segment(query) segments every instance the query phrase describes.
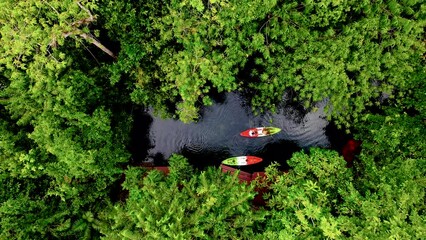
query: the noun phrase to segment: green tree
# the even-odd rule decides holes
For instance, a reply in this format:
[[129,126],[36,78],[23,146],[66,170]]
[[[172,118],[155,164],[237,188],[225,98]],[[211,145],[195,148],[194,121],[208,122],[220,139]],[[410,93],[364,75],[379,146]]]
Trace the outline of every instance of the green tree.
[[342,218],[338,217],[338,210],[341,204],[342,192],[346,190],[350,185],[352,178],[352,174],[351,170],[345,167],[346,162],[334,151],[311,148],[309,155],[302,152],[297,153],[287,162],[292,168],[288,174],[279,173],[272,166],[267,169],[267,174],[271,191],[268,195],[268,205],[271,209],[270,214],[266,222],[266,226],[259,239],[316,239],[320,238],[337,239],[344,237],[348,230],[348,223]]
[[[396,141],[396,134],[391,141],[382,139],[382,146],[376,143],[374,148],[369,148],[369,140],[366,135],[366,149],[355,164],[355,168],[351,169],[345,167],[345,161],[335,152],[329,150],[311,149],[309,154],[301,153],[296,153],[288,162],[292,168],[288,174],[280,174],[277,170],[269,168],[267,172],[271,191],[267,198],[270,216],[266,220],[265,232],[259,235],[259,239],[315,239],[319,238],[338,239],[344,238],[355,239],[422,239],[426,236],[425,202],[425,168],[426,160],[424,156],[419,157],[403,148],[393,150],[383,142]],[[383,147],[384,152],[371,153]]]
[[[363,137],[363,149],[359,161],[355,167],[357,178],[357,186],[365,200],[362,204],[354,202],[353,209],[358,209],[357,214],[362,213],[359,226],[358,238],[373,238],[382,234],[382,236],[397,239],[422,239],[426,237],[425,199],[426,175],[425,169],[426,165],[426,153],[425,149],[426,137],[426,130],[423,111],[411,116],[403,111],[406,106],[398,109],[387,107],[383,115],[378,114],[370,115],[366,118],[364,124],[357,126],[358,135]],[[420,104],[425,101],[424,95],[415,107],[420,110],[425,108]],[[422,91],[421,87],[418,91]]]
[[[209,93],[252,89],[252,107],[259,110],[274,109],[277,102],[281,101],[283,92],[290,89],[295,92],[294,98],[308,108],[314,107],[317,102],[327,99],[330,114],[338,123],[347,125],[363,116],[367,107],[379,104],[378,99],[383,93],[400,100],[423,80],[418,75],[423,72],[425,46],[424,41],[425,11],[420,1],[392,1],[388,2],[354,1],[292,1],[288,2],[266,1],[185,1],[130,3],[115,2],[99,10],[105,18],[105,25],[111,38],[119,42],[122,46],[117,62],[112,69],[114,83],[121,78],[136,85],[132,97],[134,102],[152,106],[160,112],[171,112],[185,122],[198,118],[198,105],[211,103]],[[246,78],[236,78],[240,73]]]
[[[0,20],[1,34],[0,43],[3,47],[0,51],[2,57],[0,63],[5,65],[9,69],[20,69],[24,70],[28,68],[27,63],[34,61],[43,61],[44,64],[49,64],[49,68],[55,68],[54,63],[62,62],[62,54],[59,52],[54,53],[58,48],[64,45],[67,39],[74,39],[74,44],[81,45],[85,42],[92,43],[106,53],[114,57],[114,54],[95,38],[88,27],[96,21],[96,17],[92,12],[98,7],[95,2],[85,0],[79,1],[59,1],[21,0],[17,1],[11,0],[6,0],[1,2]],[[56,61],[49,62],[48,59]]]
[[99,230],[108,239],[187,239],[191,238],[204,239],[250,239],[254,237],[255,226],[263,217],[263,213],[252,212],[250,203],[254,196],[253,187],[238,183],[237,175],[231,176],[223,173],[218,169],[210,168],[200,173],[189,175],[181,170],[188,169],[188,165],[183,157],[175,155],[170,158],[170,176],[165,176],[161,172],[154,170],[149,172],[142,178],[144,170],[137,168],[131,168],[126,171],[126,179],[122,186],[129,191],[129,196],[125,203],[117,204],[103,214],[102,219],[98,223]]
[[344,124],[356,123],[365,112],[367,107],[378,103],[378,99],[383,92],[393,97],[402,98],[411,88],[413,83],[417,84],[423,80],[417,76],[423,71],[424,60],[422,56],[425,52],[424,37],[425,11],[420,1],[304,1],[283,4],[273,10],[265,22],[258,38],[258,51],[262,54],[255,59],[262,70],[255,74],[260,81],[248,84],[259,92],[253,100],[253,106],[263,108],[272,104],[287,87],[296,91],[296,100],[304,103],[305,107],[312,107],[317,102],[328,98],[328,105],[331,115],[337,123]]
[[[5,183],[9,185],[17,184],[22,193],[15,195],[11,193],[2,195],[0,213],[1,219],[7,223],[1,224],[2,237],[14,237],[28,238],[32,236],[47,237],[52,235],[58,237],[73,236],[79,238],[90,232],[90,223],[84,220],[86,214],[99,211],[109,200],[108,194],[112,185],[121,173],[120,163],[127,162],[129,158],[126,148],[130,121],[128,116],[121,116],[109,109],[98,100],[96,86],[89,87],[93,78],[83,76],[76,70],[70,75],[66,74],[58,79],[44,77],[45,82],[39,81],[42,90],[37,90],[37,86],[25,87],[21,85],[19,91],[15,88],[19,80],[14,80],[7,89],[3,92],[7,109],[14,116],[10,120],[10,114],[2,109],[0,149],[0,166]],[[18,216],[26,215],[25,221]],[[94,92],[84,92],[89,89]],[[102,98],[108,96],[101,94]]]
[[97,233],[91,228],[93,216],[107,205],[111,188],[122,172],[121,164],[129,160],[129,155],[126,149],[131,122],[131,118],[122,107],[129,99],[128,92],[120,96],[119,88],[112,88],[108,81],[106,65],[102,60],[105,50],[90,32],[89,26],[95,22],[96,16],[92,13],[97,5],[87,1],[2,1],[0,13],[1,48],[0,67],[1,78],[0,99],[0,160],[1,182],[5,187],[0,200],[0,238],[95,238]]
[[[122,75],[126,76],[131,75],[136,85],[132,98],[135,102],[153,106],[156,110],[164,112],[171,111],[184,121],[192,121],[198,117],[198,105],[203,104],[212,104],[208,94],[213,90],[221,92],[237,90],[238,85],[236,74],[244,65],[251,51],[244,48],[250,43],[250,34],[256,32],[256,19],[263,18],[276,1],[209,1],[206,6],[200,1],[185,1],[130,3],[113,2],[113,10],[109,7],[103,10],[107,27],[112,38],[120,42],[122,47],[117,63],[113,69],[114,83]],[[171,109],[166,106],[172,105]]]
[[[176,1],[79,1],[5,0],[0,3],[0,140],[0,238],[25,239],[77,238],[84,239],[104,237],[114,239],[147,237],[152,238],[176,237],[221,238],[288,238],[425,239],[425,102],[425,9],[421,1],[275,1],[192,0]],[[255,210],[250,207],[254,186],[239,185],[236,178],[212,169],[195,174],[182,156],[172,156],[170,176],[134,168],[127,170],[124,188],[130,192],[126,203],[112,203],[109,194],[130,158],[126,148],[132,120],[127,108],[133,101],[190,122],[198,117],[198,106],[211,104],[211,93],[248,89],[253,91],[252,106],[257,109],[273,109],[285,90],[294,90],[296,99],[309,108],[327,98],[331,117],[339,124],[353,125],[363,143],[363,150],[353,169],[346,169],[344,160],[333,151],[314,149],[308,154],[298,152],[289,162],[294,169],[285,176],[272,169],[268,170],[271,190],[268,209]],[[372,114],[366,109],[374,104],[382,105],[380,114]],[[118,55],[106,46],[117,45]],[[384,94],[390,97],[382,102]]]

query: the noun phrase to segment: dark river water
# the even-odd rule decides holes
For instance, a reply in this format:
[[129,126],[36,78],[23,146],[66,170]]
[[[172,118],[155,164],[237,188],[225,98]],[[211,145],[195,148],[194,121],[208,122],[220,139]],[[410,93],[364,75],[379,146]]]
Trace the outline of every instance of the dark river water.
[[[219,166],[224,159],[234,156],[251,155],[262,157],[264,161],[253,166],[241,167],[243,171],[261,171],[272,162],[279,162],[284,169],[288,167],[286,163],[293,153],[314,146],[326,148],[334,147],[330,139],[337,139],[336,134],[341,134],[337,131],[329,130],[328,123],[325,119],[324,108],[325,102],[319,103],[316,112],[304,112],[300,107],[285,105],[279,107],[276,113],[267,113],[255,116],[248,105],[246,99],[238,93],[228,93],[218,100],[211,106],[203,108],[198,122],[185,124],[178,120],[162,119],[153,115],[151,110],[136,114],[133,135],[133,157],[135,162],[154,161],[156,165],[167,165],[167,159],[174,153],[179,153],[188,158],[191,164],[198,168],[203,168],[207,166]],[[280,133],[267,137],[251,139],[239,136],[240,132],[249,128],[261,126],[273,126],[283,129]]]

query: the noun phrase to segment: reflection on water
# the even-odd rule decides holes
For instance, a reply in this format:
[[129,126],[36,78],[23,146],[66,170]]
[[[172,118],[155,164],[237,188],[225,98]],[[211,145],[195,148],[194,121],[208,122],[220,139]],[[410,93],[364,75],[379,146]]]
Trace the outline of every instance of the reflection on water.
[[[290,158],[292,153],[311,146],[329,147],[330,143],[325,133],[325,128],[328,124],[324,116],[324,103],[318,104],[319,111],[302,114],[296,108],[287,106],[279,108],[276,114],[268,113],[258,116],[254,116],[250,109],[244,104],[244,98],[236,93],[227,93],[224,100],[202,110],[202,116],[197,123],[185,124],[177,120],[163,119],[152,116],[149,128],[145,131],[149,144],[145,143],[140,149],[145,151],[145,159],[140,160],[153,161],[160,164],[173,153],[180,153],[187,157],[194,166],[203,167],[209,165],[219,165],[221,161],[227,157],[245,155],[255,155],[264,158],[264,162],[254,168],[262,168],[271,162],[275,161],[285,165],[285,161]],[[239,136],[240,132],[249,128],[260,126],[273,126],[281,128],[281,132],[269,137],[250,139]],[[152,111],[147,111],[150,116]]]

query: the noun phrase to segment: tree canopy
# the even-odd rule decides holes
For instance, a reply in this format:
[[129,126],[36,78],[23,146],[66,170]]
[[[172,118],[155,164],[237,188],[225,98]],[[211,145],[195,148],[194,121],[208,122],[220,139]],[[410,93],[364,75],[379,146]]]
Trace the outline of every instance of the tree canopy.
[[[363,1],[346,0],[288,1],[183,0],[177,1],[2,0],[0,7],[0,238],[25,239],[169,238],[281,238],[418,239],[425,239],[425,149],[426,90],[425,47],[426,7],[421,0]],[[267,197],[268,208],[251,208],[255,185],[238,185],[236,178],[211,169],[202,172],[192,171],[183,157],[175,155],[171,160],[171,174],[167,176],[130,167],[129,141],[133,118],[131,108],[152,107],[160,114],[187,122],[197,120],[200,106],[211,104],[215,93],[243,91],[251,98],[251,106],[257,112],[275,109],[285,93],[309,110],[314,110],[317,102],[326,101],[330,120],[353,131],[363,141],[361,154],[350,169],[344,167],[344,160],[332,150],[316,149],[295,154],[289,162],[293,170],[283,175],[272,167],[268,171],[270,191]],[[123,189],[130,192],[127,199],[117,200],[117,190],[125,174]]]
[[[172,105],[172,113],[176,113],[184,122],[197,119],[197,106],[210,103],[209,91],[234,91],[242,87],[253,95],[252,107],[259,110],[274,109],[285,90],[294,90],[296,100],[302,102],[306,108],[314,107],[316,103],[327,98],[331,116],[341,124],[348,124],[359,119],[369,106],[375,105],[382,93],[399,99],[422,81],[415,76],[423,72],[425,47],[424,38],[425,10],[420,1],[285,1],[204,1],[172,1],[168,3],[155,3],[168,6],[151,11],[154,3],[115,3],[114,8],[106,13],[108,29],[112,38],[121,39],[122,48],[119,55],[116,73],[131,73],[136,82],[136,87],[132,95],[134,102],[152,105],[159,110]],[[123,20],[116,24],[121,15]],[[141,28],[147,31],[142,33]]]

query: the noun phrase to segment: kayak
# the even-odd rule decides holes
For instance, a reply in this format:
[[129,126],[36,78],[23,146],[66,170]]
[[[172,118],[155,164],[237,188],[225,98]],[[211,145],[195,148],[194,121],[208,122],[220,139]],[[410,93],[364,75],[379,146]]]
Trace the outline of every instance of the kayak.
[[257,157],[253,156],[240,156],[236,157],[233,157],[226,159],[223,161],[222,160],[222,164],[234,166],[241,166],[250,165],[258,163],[262,161],[262,158]]
[[281,129],[280,128],[272,127],[258,127],[256,128],[251,128],[244,131],[240,133],[240,136],[251,138],[254,138],[263,137],[275,134],[281,131]]

